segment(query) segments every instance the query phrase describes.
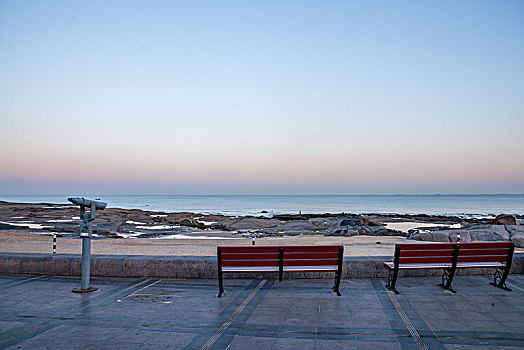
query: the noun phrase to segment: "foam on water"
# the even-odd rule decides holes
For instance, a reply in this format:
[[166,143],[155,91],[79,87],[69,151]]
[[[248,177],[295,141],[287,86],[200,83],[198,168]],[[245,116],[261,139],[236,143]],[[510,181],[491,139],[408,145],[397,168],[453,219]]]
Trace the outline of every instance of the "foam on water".
[[219,223],[215,221],[208,221],[200,220],[199,218],[195,218],[195,221],[198,223],[200,223],[206,226],[210,226],[214,224],[215,224]]
[[158,225],[154,226],[136,226],[137,229],[156,230],[163,230],[176,228],[180,228],[180,225]]
[[406,233],[410,230],[416,228],[445,227],[449,229],[461,228],[461,224],[459,223],[449,225],[449,224],[428,223],[412,222],[384,222],[385,227],[389,229],[394,230],[401,231]]
[[53,228],[53,226],[44,226],[46,225],[32,223],[32,221],[24,221],[12,222],[8,222],[0,221],[0,223],[4,224],[8,224],[14,226],[18,226],[27,227],[31,229],[36,229]]
[[134,221],[126,221],[126,224],[142,225],[146,225],[146,223]]
[[236,239],[236,237],[232,237],[210,236],[194,236],[179,234],[175,234],[171,235],[167,235],[156,237],[151,238],[154,239],[223,239],[227,240],[228,239]]

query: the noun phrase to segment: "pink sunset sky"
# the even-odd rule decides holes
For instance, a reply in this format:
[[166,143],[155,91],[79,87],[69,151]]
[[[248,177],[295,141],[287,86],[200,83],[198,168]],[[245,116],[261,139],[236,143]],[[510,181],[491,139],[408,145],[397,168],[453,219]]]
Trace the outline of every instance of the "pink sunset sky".
[[131,194],[337,194],[524,193],[524,2],[374,2],[243,2],[90,2],[89,7],[75,2],[0,2],[0,165],[0,194],[55,194],[80,193]]

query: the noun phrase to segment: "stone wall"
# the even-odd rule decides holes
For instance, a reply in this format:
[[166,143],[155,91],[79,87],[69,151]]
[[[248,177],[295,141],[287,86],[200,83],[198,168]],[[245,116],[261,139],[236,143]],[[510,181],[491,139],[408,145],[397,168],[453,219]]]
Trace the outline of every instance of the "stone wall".
[[[196,256],[192,257],[154,256],[98,255],[93,255],[91,261],[91,276],[132,278],[141,277],[176,278],[184,279],[217,278],[217,270],[216,257],[208,257]],[[0,253],[0,273],[11,274],[26,274],[72,276],[81,276],[81,256],[64,254],[44,254]],[[377,256],[369,257],[352,257],[344,257],[343,278],[382,278],[387,277],[387,270],[383,265],[383,261],[392,261],[392,257]],[[285,273],[283,278],[333,278],[333,273]],[[442,274],[441,270],[424,270],[412,271],[401,271],[401,276],[438,276]],[[524,253],[515,253],[511,273],[524,273]],[[225,278],[277,278],[277,274],[225,274]],[[458,271],[457,275],[492,274],[495,269],[467,269]]]

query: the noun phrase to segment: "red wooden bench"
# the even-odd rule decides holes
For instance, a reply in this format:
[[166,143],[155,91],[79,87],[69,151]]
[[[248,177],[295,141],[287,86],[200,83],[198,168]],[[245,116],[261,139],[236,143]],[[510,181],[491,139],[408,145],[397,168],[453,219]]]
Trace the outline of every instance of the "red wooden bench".
[[249,273],[278,272],[280,282],[284,272],[335,272],[335,280],[332,290],[339,296],[341,295],[339,288],[342,271],[343,253],[343,246],[331,246],[321,245],[319,246],[286,246],[282,247],[274,246],[229,246],[217,247],[217,252],[219,291],[218,297],[222,297],[224,293],[223,282],[223,273]]
[[493,285],[506,290],[511,290],[506,286],[505,282],[510,270],[515,246],[512,242],[479,242],[475,243],[432,243],[410,244],[395,244],[395,254],[393,262],[384,262],[384,265],[389,269],[388,284],[385,286],[397,294],[399,293],[395,288],[399,270],[420,269],[443,269],[442,283],[438,285],[455,293],[451,284],[457,269],[474,268],[496,268]]

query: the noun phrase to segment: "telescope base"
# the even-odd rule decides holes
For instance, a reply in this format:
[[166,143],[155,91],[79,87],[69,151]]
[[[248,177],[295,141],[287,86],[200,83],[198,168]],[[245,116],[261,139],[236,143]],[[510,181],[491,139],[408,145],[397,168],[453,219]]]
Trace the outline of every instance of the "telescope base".
[[87,293],[94,292],[99,290],[99,288],[94,287],[90,287],[86,289],[78,288],[76,288],[72,289],[72,292],[77,293]]

